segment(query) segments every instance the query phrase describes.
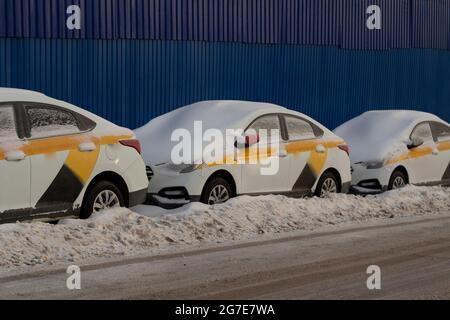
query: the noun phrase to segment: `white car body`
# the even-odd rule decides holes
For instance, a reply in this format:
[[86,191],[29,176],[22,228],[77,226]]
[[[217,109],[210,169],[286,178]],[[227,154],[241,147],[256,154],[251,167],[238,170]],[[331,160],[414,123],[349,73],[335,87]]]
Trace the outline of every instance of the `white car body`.
[[[148,180],[145,173],[145,165],[140,155],[134,147],[123,145],[126,141],[137,142],[132,131],[117,126],[91,113],[67,103],[53,99],[39,93],[24,90],[0,88],[0,222],[7,222],[32,219],[47,220],[64,217],[78,217],[87,191],[99,179],[110,180],[118,187],[123,195],[125,205],[131,206],[145,201]],[[65,120],[68,124],[62,125]]]
[[[243,195],[280,194],[298,196],[315,192],[319,178],[327,171],[334,171],[339,177],[339,191],[346,192],[351,181],[350,164],[348,154],[341,148],[346,146],[344,141],[316,121],[305,115],[273,104],[238,101],[205,101],[181,108],[155,119],[135,132],[142,144],[144,159],[148,167],[149,177],[149,196],[161,204],[174,204],[200,200],[207,182],[213,177],[219,175],[229,181],[234,196]],[[181,128],[185,129],[194,135],[194,121],[201,121],[204,130],[217,129],[227,135],[226,129],[245,131],[255,120],[277,115],[280,122],[285,117],[310,125],[312,130],[319,133],[314,136],[283,138],[280,147],[283,154],[277,155],[279,162],[279,171],[274,175],[261,175],[262,164],[244,164],[235,162],[219,164],[208,163],[191,172],[182,173],[172,165],[171,152],[177,143],[170,138],[174,131]]]
[[[404,182],[419,185],[430,185],[441,184],[446,185],[450,183],[450,128],[448,123],[434,115],[422,112],[402,110],[369,111],[341,125],[334,132],[344,138],[349,145],[353,172],[352,186],[357,191],[367,193],[384,191],[392,187],[392,177],[394,172],[401,171],[407,180]],[[423,140],[423,144],[413,147],[412,140],[417,137]]]

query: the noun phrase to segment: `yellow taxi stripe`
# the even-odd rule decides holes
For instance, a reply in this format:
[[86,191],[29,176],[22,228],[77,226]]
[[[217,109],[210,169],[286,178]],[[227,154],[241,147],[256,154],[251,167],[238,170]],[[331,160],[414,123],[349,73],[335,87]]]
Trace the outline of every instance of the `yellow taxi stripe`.
[[77,151],[79,150],[74,150],[70,151],[66,159],[65,164],[77,177],[83,184],[87,183],[97,162],[98,157],[100,149],[98,146],[95,151],[91,152],[84,153]]
[[250,149],[245,149],[245,151],[241,153],[237,154],[237,156],[224,156],[222,163],[214,162],[206,163],[207,166],[211,167],[220,165],[225,164],[250,163],[257,163],[258,160],[265,159],[272,156],[275,153],[274,148],[248,148]]
[[[308,160],[308,164],[315,176],[319,176],[322,171],[327,159],[328,155],[328,150],[331,149],[336,148],[340,145],[347,144],[342,140],[319,140],[315,139],[313,140],[309,140],[293,142],[288,145],[286,149],[287,149],[288,153],[293,154],[304,152],[310,152],[310,156]],[[315,152],[318,145],[323,145],[327,152],[321,153]]]
[[422,148],[417,148],[392,159],[387,161],[386,165],[394,164],[403,161],[417,158],[425,156],[432,154],[432,148],[430,147],[426,147]]
[[322,171],[328,156],[328,151],[324,153],[311,152],[309,160],[308,159],[308,164],[311,169],[317,178],[319,176]]
[[[98,146],[99,145],[115,144],[122,140],[133,139],[133,135],[113,135],[103,136],[99,138],[89,134],[77,135],[58,137],[53,137],[34,140],[30,140],[21,144],[16,150],[24,152],[26,156],[30,156],[43,154],[51,156],[54,153],[63,151],[78,150],[79,145],[84,142],[91,142]],[[4,160],[6,153],[4,150],[0,149],[0,160]]]
[[[291,155],[306,152],[311,152],[311,154],[308,162],[314,173],[318,175],[322,170],[327,158],[327,152],[323,153],[319,153],[315,152],[317,145],[323,145],[327,149],[337,148],[339,145],[346,144],[344,140],[331,140],[327,141],[315,139],[304,140],[287,143],[285,147],[287,153]],[[254,148],[245,149],[245,152],[238,155],[238,160],[245,163],[250,163],[250,160],[255,161],[269,157],[275,153],[274,148],[264,148],[260,149]],[[222,164],[215,162],[205,164],[210,167],[225,164],[236,164],[237,162],[233,156],[225,156]]]
[[448,141],[444,142],[438,143],[437,149],[441,152],[445,151],[450,150],[450,141]]

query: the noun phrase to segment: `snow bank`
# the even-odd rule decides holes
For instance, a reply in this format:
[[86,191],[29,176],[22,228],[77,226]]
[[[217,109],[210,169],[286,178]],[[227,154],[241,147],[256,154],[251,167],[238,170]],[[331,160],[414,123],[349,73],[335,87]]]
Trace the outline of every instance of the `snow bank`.
[[118,209],[102,212],[85,221],[77,220],[65,220],[56,225],[41,223],[27,223],[9,224],[0,226],[0,270],[5,271],[13,267],[67,263],[74,263],[78,264],[100,258],[108,258],[127,255],[158,253],[174,249],[183,249],[193,245],[221,243],[239,240],[253,239],[263,234],[272,235],[295,230],[313,230],[323,227],[355,222],[359,223],[370,220],[438,214],[450,214],[450,190],[438,187],[424,188],[410,186],[404,189],[383,194],[364,197],[349,195],[333,195],[325,199],[312,198],[302,199],[294,199],[281,196],[249,197],[240,197],[222,205],[210,206],[194,203],[173,211],[168,211],[150,206],[147,213],[143,205],[138,209],[143,215],[132,212],[126,209]]

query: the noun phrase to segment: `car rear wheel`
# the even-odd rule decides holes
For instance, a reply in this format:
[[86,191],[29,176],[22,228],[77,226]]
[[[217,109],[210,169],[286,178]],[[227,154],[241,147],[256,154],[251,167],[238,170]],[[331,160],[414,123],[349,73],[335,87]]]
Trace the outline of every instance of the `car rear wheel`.
[[318,197],[323,197],[328,194],[333,193],[339,193],[340,188],[339,187],[338,178],[331,172],[326,172],[320,179],[316,188],[315,195]]
[[80,215],[80,219],[85,219],[89,218],[92,214],[100,211],[113,208],[124,207],[125,203],[123,194],[117,186],[111,182],[107,181],[101,181],[96,183],[93,187],[89,189],[84,201]]
[[223,203],[227,201],[232,198],[232,193],[230,185],[227,180],[220,177],[215,177],[207,183],[201,198],[201,202],[209,205],[213,205]]
[[402,188],[406,186],[407,185],[407,181],[403,173],[399,171],[395,171],[392,175],[389,184],[388,189],[390,190],[394,190]]

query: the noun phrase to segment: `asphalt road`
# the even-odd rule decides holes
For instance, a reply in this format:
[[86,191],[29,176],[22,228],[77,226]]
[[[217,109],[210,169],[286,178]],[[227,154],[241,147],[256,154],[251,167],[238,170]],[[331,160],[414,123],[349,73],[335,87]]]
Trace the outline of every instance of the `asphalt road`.
[[[81,290],[69,291],[66,287],[67,274],[65,268],[60,268],[0,278],[0,299],[301,299],[401,299],[405,298],[420,299],[450,299],[450,217],[435,217],[424,219],[393,220],[387,223],[337,229],[316,233],[296,233],[272,240],[243,243],[226,247],[210,248],[161,256],[143,257],[86,266],[82,266]],[[381,269],[381,290],[368,290],[366,284],[367,276],[366,271],[369,265],[378,265]]]

